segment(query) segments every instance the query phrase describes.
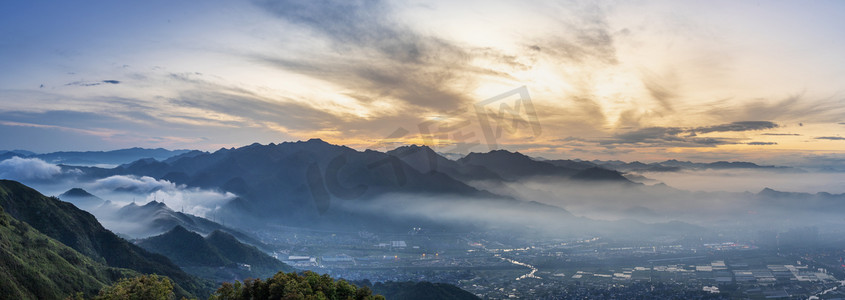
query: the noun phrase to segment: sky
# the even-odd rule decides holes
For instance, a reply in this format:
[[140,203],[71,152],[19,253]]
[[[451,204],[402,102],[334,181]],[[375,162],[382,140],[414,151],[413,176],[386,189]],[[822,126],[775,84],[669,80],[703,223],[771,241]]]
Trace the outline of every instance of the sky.
[[540,157],[655,161],[673,158],[701,161],[730,160],[781,162],[818,158],[845,161],[845,34],[845,1],[205,1],[199,2],[175,1],[2,1],[0,13],[0,148],[47,152],[63,150],[107,150],[134,147],[205,150],[317,138],[359,149],[389,149],[405,143],[427,144],[442,152],[459,153],[506,149]]

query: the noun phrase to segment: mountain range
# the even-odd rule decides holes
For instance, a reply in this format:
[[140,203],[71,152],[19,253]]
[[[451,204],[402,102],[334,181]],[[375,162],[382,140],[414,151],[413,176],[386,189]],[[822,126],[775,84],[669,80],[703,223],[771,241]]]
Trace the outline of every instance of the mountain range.
[[[140,274],[156,274],[166,276],[175,283],[174,296],[181,298],[208,297],[215,289],[211,283],[188,275],[164,256],[152,253],[122,239],[102,227],[92,215],[54,197],[48,197],[18,182],[0,179],[0,295],[5,299],[66,299],[82,297],[92,297],[105,290],[115,291],[115,284],[133,282],[124,278],[135,277],[135,282],[146,281]],[[204,237],[177,225],[167,233],[139,241],[138,244],[171,257],[186,269],[202,274],[200,270],[208,272],[219,281],[230,281],[246,277],[266,276],[270,273],[276,273],[273,277],[283,276],[304,278],[292,273],[293,269],[252,246],[246,245],[230,234],[217,230]],[[438,296],[430,299],[450,299],[457,294],[463,299],[476,299],[470,294],[450,284],[433,284],[425,282],[396,284],[388,282],[375,285],[387,293],[393,293],[392,299],[426,299],[427,295]],[[80,188],[69,193],[83,196],[92,196]],[[120,294],[131,298],[133,291],[124,289]],[[333,280],[327,274],[320,279]]]
[[770,165],[759,165],[754,163],[737,161],[733,162],[725,161],[720,161],[709,163],[699,163],[672,159],[661,162],[643,163],[638,161],[630,162],[625,162],[616,160],[608,161],[595,160],[590,162],[582,161],[579,163],[590,164],[604,168],[616,170],[624,172],[676,172],[684,170],[714,170],[737,169],[754,169],[784,171],[801,172],[802,170],[794,168]]
[[86,256],[109,267],[130,269],[145,274],[157,274],[170,277],[177,285],[177,294],[188,295],[208,296],[211,283],[187,274],[165,257],[145,250],[123,239],[103,227],[92,214],[76,208],[73,204],[61,201],[53,197],[47,197],[35,190],[15,181],[0,180],[0,206],[12,217],[31,226],[42,233]]
[[20,150],[0,150],[0,161],[17,156],[23,158],[37,158],[53,164],[76,165],[90,166],[97,165],[119,165],[132,162],[144,158],[152,158],[158,160],[164,160],[168,158],[189,152],[189,150],[169,150],[161,148],[152,149],[140,148],[132,148],[107,151],[63,151],[39,154],[30,151]]
[[78,292],[89,296],[94,295],[103,287],[114,282],[123,277],[138,274],[132,270],[109,267],[82,254],[9,215],[0,206],[0,295],[5,299],[62,299]]
[[[562,180],[631,183],[618,172],[597,167],[577,169],[534,160],[522,154],[503,150],[486,153],[474,153],[456,161],[447,159],[425,146],[400,147],[386,153],[368,150],[359,151],[343,146],[333,145],[318,139],[269,145],[254,144],[239,148],[221,149],[212,153],[190,152],[164,160],[143,159],[111,169],[91,167],[79,169],[92,179],[118,175],[147,176],[184,186],[225,191],[240,196],[220,209],[228,215],[234,226],[251,226],[250,222],[269,220],[283,224],[323,228],[356,227],[398,229],[420,224],[432,227],[442,227],[442,222],[422,218],[385,216],[383,212],[371,212],[360,207],[399,205],[399,200],[383,205],[372,199],[394,198],[398,195],[411,195],[415,197],[452,198],[462,203],[470,199],[484,199],[516,208],[548,212],[548,206],[528,203],[471,186],[470,182],[480,180],[503,182],[538,176],[558,178]],[[562,218],[568,216],[565,210],[556,207]]]
[[137,241],[137,245],[150,251],[164,255],[189,272],[198,276],[210,279],[218,282],[268,277],[280,271],[291,272],[293,268],[268,255],[254,247],[242,243],[233,236],[217,229],[205,237],[178,225],[164,234]]
[[[635,174],[622,174],[634,170],[678,170],[686,168],[783,168],[740,162],[692,163],[672,160],[649,164],[609,161],[549,160],[530,157],[521,153],[502,150],[469,154],[456,160],[447,158],[426,146],[404,146],[385,152],[368,150],[358,151],[348,147],[330,144],[318,139],[305,141],[250,145],[238,148],[225,148],[212,152],[188,151],[163,159],[144,158],[112,168],[65,166],[74,179],[94,181],[114,176],[147,177],[186,189],[200,189],[235,194],[235,198],[220,207],[211,207],[211,214],[232,228],[265,228],[268,224],[318,229],[353,229],[404,232],[409,228],[422,226],[435,231],[462,231],[507,226],[513,228],[554,227],[562,234],[569,231],[588,230],[595,233],[635,230],[628,227],[617,230],[612,222],[597,222],[573,216],[571,209],[584,213],[612,214],[650,223],[676,220],[686,216],[671,209],[680,198],[706,207],[706,201],[720,201],[725,195],[693,193],[673,189],[661,184],[647,186],[630,180],[646,181]],[[130,205],[103,215],[102,220],[112,228],[120,228],[111,219],[145,225],[118,230],[133,238],[146,237],[163,233],[178,225],[206,235],[215,230],[222,230],[234,235],[243,242],[261,247],[260,243],[214,222],[177,212],[156,203]],[[735,211],[713,211],[725,218],[758,202],[758,197],[731,193],[728,198],[737,198]],[[60,196],[83,206],[102,200],[78,190],[71,190]],[[543,218],[478,218],[503,213],[513,216],[532,215]],[[445,206],[458,213],[444,215],[430,209]],[[645,232],[660,224],[641,224]],[[623,196],[630,201],[616,201]],[[151,192],[124,190],[118,192]]]

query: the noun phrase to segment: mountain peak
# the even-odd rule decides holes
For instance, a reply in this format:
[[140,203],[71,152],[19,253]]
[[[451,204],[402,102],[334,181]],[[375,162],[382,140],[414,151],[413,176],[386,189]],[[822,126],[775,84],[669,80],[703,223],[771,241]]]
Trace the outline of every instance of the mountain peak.
[[631,182],[623,176],[620,172],[613,170],[606,169],[599,167],[590,167],[592,168],[585,169],[579,172],[572,176],[573,179],[593,181],[608,181]]
[[151,201],[141,207],[148,208],[168,208],[166,204],[163,202],[159,202],[155,200],[153,200]]
[[763,195],[770,195],[779,193],[781,193],[777,191],[768,187],[763,188],[758,194]]
[[389,154],[399,155],[404,154],[408,154],[413,153],[418,151],[422,151],[425,153],[436,153],[435,151],[426,145],[420,145],[413,144],[409,145],[400,146],[394,149],[387,152]]
[[304,142],[305,143],[325,144],[329,144],[323,140],[319,138],[312,138]]
[[180,225],[176,225],[168,232],[164,234],[167,235],[179,234],[177,235],[189,234],[191,235],[196,234],[191,231],[187,230],[187,229]]
[[66,197],[97,197],[81,188],[71,188],[65,192],[60,195],[59,194],[59,198]]

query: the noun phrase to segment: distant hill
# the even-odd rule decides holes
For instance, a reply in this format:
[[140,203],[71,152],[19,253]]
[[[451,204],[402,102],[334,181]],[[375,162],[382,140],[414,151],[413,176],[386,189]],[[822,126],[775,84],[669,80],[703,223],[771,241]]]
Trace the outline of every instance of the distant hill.
[[188,295],[193,294],[203,297],[208,295],[209,284],[185,273],[164,256],[149,252],[119,237],[102,226],[91,214],[76,208],[73,204],[61,201],[56,198],[44,196],[37,191],[17,182],[8,180],[0,180],[0,204],[8,214],[17,219],[25,222],[46,235],[51,237],[96,261],[104,262],[107,266],[130,269],[147,274],[157,274],[170,277],[178,285],[177,294]]
[[683,170],[711,170],[734,169],[760,169],[786,171],[800,172],[801,170],[785,167],[771,166],[773,165],[763,166],[748,162],[736,162],[720,161],[709,163],[699,163],[687,161],[680,161],[672,159],[661,162],[649,163],[644,163],[637,161],[632,162],[614,161],[605,161],[595,160],[590,163],[606,168],[626,172],[675,172]]
[[0,160],[18,156],[24,158],[38,158],[54,164],[77,165],[89,166],[96,165],[119,165],[128,163],[145,158],[152,158],[158,160],[165,160],[168,158],[190,152],[190,150],[169,150],[161,148],[152,149],[138,148],[134,148],[106,151],[66,151],[38,154],[28,151],[21,150],[5,151],[0,151]]
[[397,157],[401,160],[420,172],[425,173],[435,171],[443,173],[460,180],[502,180],[501,176],[485,167],[481,166],[462,164],[444,157],[427,146],[422,146],[412,145],[410,146],[403,146],[387,152],[387,154]]
[[271,276],[279,271],[290,272],[293,268],[251,246],[239,242],[235,237],[221,231],[214,231],[206,238],[179,225],[166,233],[138,241],[138,245],[146,249],[166,256],[193,274],[220,282],[234,279],[241,280],[245,278],[257,278]]
[[578,170],[583,170],[599,166],[591,162],[575,160],[566,160],[543,160],[543,161],[551,164],[556,166],[568,168]]
[[78,207],[84,210],[91,211],[89,210],[104,204],[106,201],[88,192],[81,188],[72,188],[58,196],[62,201],[66,201],[72,203]]
[[191,231],[206,235],[217,230],[226,232],[236,237],[243,242],[261,248],[268,247],[252,236],[202,217],[175,211],[162,202],[152,201],[144,205],[128,204],[122,207],[118,207],[80,188],[73,188],[58,196],[61,200],[70,202],[79,207],[95,215],[102,224],[111,230],[132,238],[144,238],[164,233],[176,226],[181,226]]
[[15,149],[17,150],[0,150],[0,155],[5,155],[3,154],[11,153],[16,155],[20,155],[27,156],[34,155],[37,153],[25,150],[19,150]]
[[132,203],[126,205],[116,210],[109,211],[104,209],[99,209],[96,213],[98,218],[122,234],[125,234],[133,238],[144,238],[164,233],[177,226],[181,226],[191,231],[206,235],[214,231],[221,231],[226,232],[236,237],[243,242],[260,247],[266,247],[262,243],[253,237],[244,233],[204,218],[181,212],[174,211],[163,202],[151,201],[143,205]]
[[761,208],[775,208],[796,211],[806,210],[820,212],[835,213],[845,210],[845,193],[841,194],[833,194],[825,192],[814,193],[786,192],[779,191],[769,188],[765,188],[753,196]]
[[43,234],[26,223],[13,218],[0,207],[0,296],[5,299],[63,299],[80,292],[89,297],[96,295],[101,288],[123,277],[138,274],[130,270],[108,267]]
[[503,178],[514,181],[528,177],[541,176],[556,176],[568,179],[594,181],[612,181],[622,183],[632,183],[616,171],[607,169],[591,164],[560,160],[554,161],[543,161],[534,159],[518,152],[512,152],[505,150],[496,150],[486,153],[472,153],[456,161],[463,165],[478,166],[491,170]]
[[[342,209],[345,204],[352,204],[351,200],[365,201],[379,196],[394,193],[405,193],[423,195],[448,195],[468,197],[501,197],[472,187],[446,174],[438,172],[422,172],[389,154],[373,151],[360,152],[347,147],[332,145],[318,139],[265,145],[255,144],[235,149],[221,149],[212,153],[195,153],[168,162],[141,160],[112,169],[83,168],[84,173],[102,177],[117,175],[127,175],[148,176],[194,187],[223,190],[237,194],[240,198],[222,209],[231,214],[227,221],[239,226],[259,225],[266,220],[279,221],[289,225],[308,224],[313,227],[334,227],[352,225],[385,228],[400,228],[400,226],[386,226],[384,218],[361,215],[367,212],[351,213]],[[411,220],[399,219],[404,222],[411,226]]]
[[518,152],[512,152],[505,150],[496,150],[485,153],[472,153],[458,160],[457,162],[464,165],[482,166],[498,174],[502,177],[508,180],[517,180],[525,177],[536,176],[562,176],[567,177],[575,174],[578,170],[563,167],[559,167],[549,163],[535,160],[525,155]]

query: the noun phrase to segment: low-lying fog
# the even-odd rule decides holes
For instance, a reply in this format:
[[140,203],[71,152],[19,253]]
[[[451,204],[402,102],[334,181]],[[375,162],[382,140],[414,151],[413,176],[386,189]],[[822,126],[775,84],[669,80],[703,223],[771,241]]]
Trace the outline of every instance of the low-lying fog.
[[827,192],[836,194],[845,193],[845,173],[841,172],[798,171],[774,170],[732,169],[730,170],[688,170],[676,172],[646,172],[638,174],[664,183],[675,188],[692,191],[758,192],[767,187],[775,190],[782,191],[814,193],[819,192]]

